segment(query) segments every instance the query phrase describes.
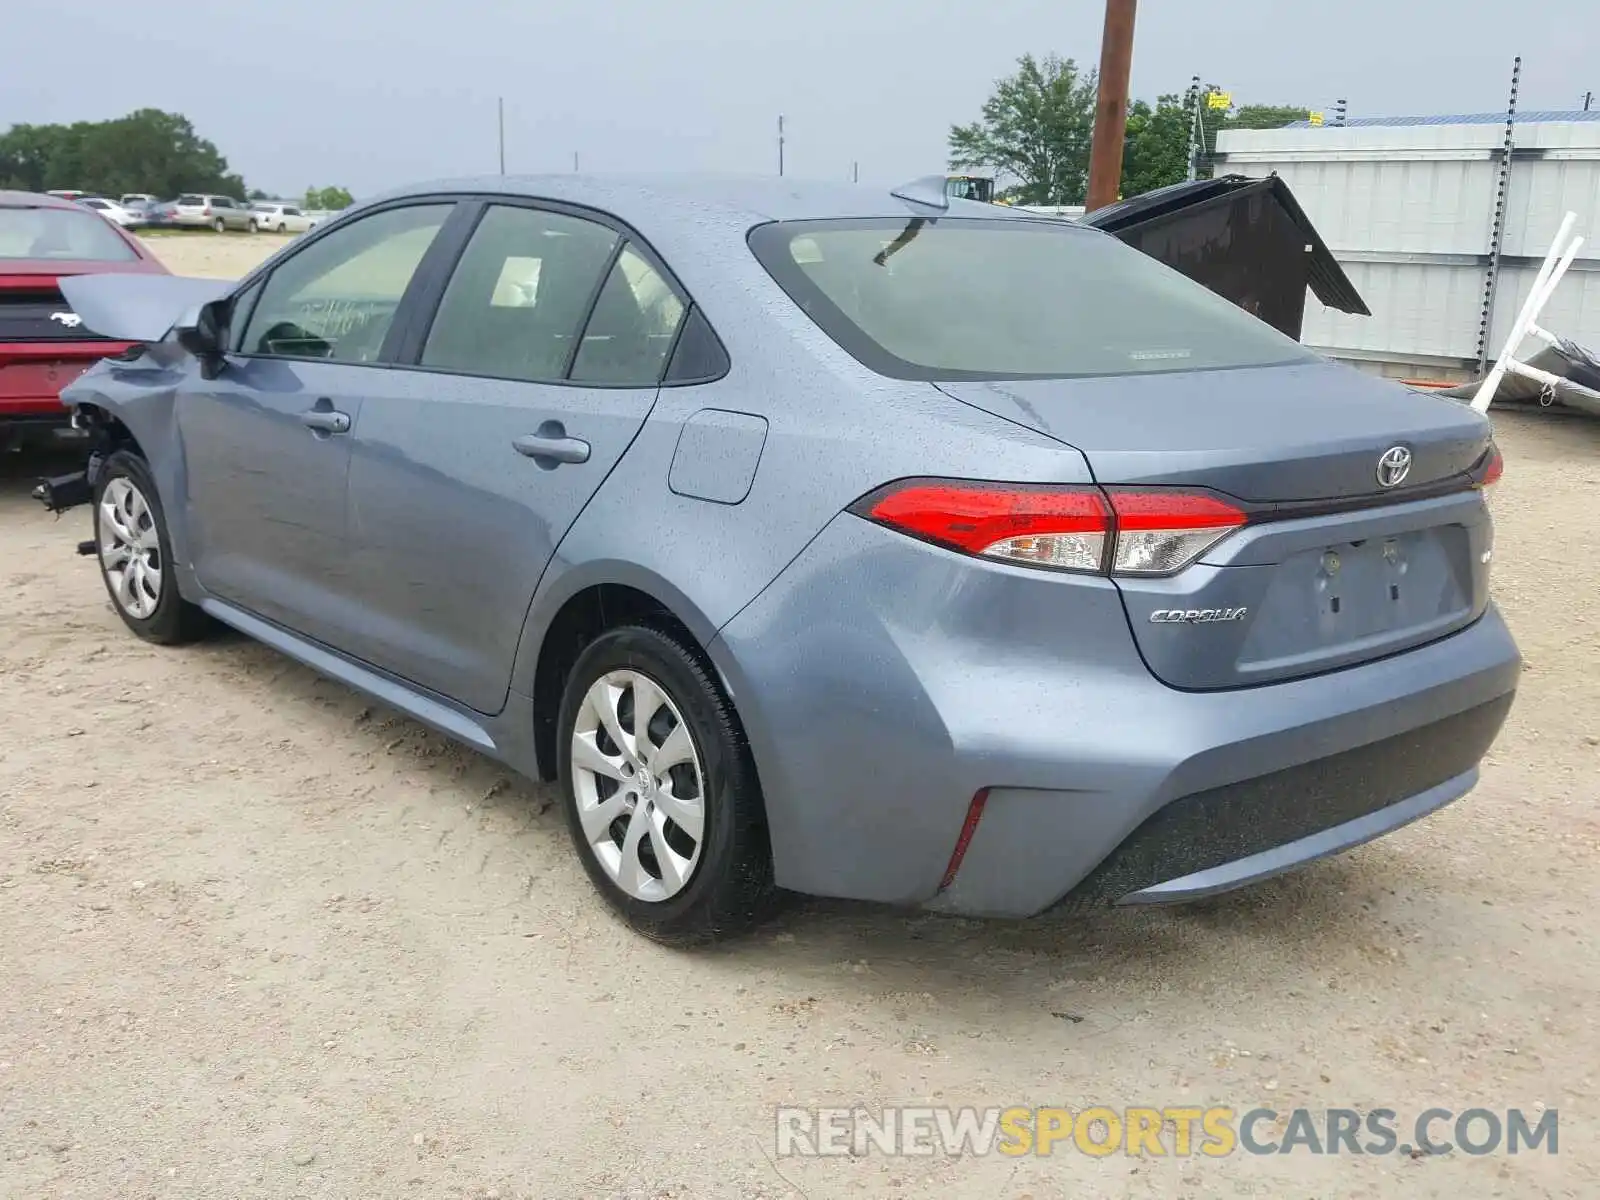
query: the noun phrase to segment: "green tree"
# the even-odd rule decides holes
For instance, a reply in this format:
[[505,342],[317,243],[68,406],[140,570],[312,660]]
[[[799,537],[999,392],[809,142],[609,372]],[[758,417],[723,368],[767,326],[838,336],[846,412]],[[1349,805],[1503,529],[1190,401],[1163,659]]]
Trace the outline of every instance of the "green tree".
[[1154,107],[1142,100],[1131,103],[1127,121],[1121,187],[1121,196],[1130,197],[1183,181],[1187,178],[1191,115],[1192,111],[1179,94],[1160,95]]
[[[1194,93],[1183,96],[1172,94],[1160,96],[1154,108],[1139,100],[1130,105],[1122,180],[1122,195],[1133,196],[1187,179],[1194,110]],[[1217,136],[1224,129],[1275,129],[1307,117],[1310,110],[1288,106],[1251,105],[1224,112],[1202,108],[1203,135],[1197,173],[1199,177],[1210,177]],[[1213,86],[1200,94],[1220,90]]]
[[353,198],[347,189],[340,187],[326,187],[322,188],[310,187],[305,191],[304,208],[316,211],[339,211],[350,206],[353,202]]
[[1082,204],[1086,195],[1097,86],[1095,72],[1081,73],[1073,60],[1050,55],[1038,60],[1030,53],[1019,58],[1017,72],[996,82],[995,90],[982,107],[980,119],[972,124],[952,126],[948,136],[949,166],[954,170],[984,169],[1010,184],[1000,192],[1005,199],[1020,204]]
[[155,109],[142,109],[112,120],[58,125],[15,125],[0,136],[0,186],[32,191],[73,188],[114,196],[127,192],[146,192],[173,197],[183,191],[211,192],[243,197],[247,190],[243,179],[228,170],[227,161],[212,142],[199,137],[186,116]]

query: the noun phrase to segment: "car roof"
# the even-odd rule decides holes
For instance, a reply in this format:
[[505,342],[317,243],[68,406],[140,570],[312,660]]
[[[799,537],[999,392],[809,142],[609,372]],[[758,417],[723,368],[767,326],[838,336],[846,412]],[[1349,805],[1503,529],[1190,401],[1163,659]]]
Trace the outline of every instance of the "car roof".
[[[476,193],[552,200],[601,209],[633,224],[659,229],[664,222],[705,223],[708,219],[744,227],[767,221],[836,218],[898,218],[927,213],[923,205],[913,206],[891,194],[889,187],[798,180],[779,177],[700,174],[620,175],[551,174],[519,176],[487,176],[437,180],[408,186],[373,198],[373,202],[442,193]],[[1039,215],[972,201],[949,199],[948,215],[1013,220],[1037,220]]]
[[[51,208],[65,209],[78,211],[82,208],[75,200],[46,194],[21,191],[0,189],[0,207]],[[81,198],[99,198],[85,192]]]

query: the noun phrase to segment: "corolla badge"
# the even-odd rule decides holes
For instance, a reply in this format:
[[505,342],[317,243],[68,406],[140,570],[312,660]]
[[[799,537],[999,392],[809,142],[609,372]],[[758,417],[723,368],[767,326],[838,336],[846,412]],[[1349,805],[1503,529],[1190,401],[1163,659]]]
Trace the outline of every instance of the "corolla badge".
[[1250,610],[1246,607],[1232,608],[1192,609],[1159,609],[1152,612],[1149,618],[1149,623],[1178,623],[1191,624],[1236,622],[1244,619]]
[[1376,472],[1377,481],[1382,488],[1394,488],[1406,479],[1412,464],[1412,452],[1405,447],[1397,445],[1387,449],[1379,459]]
[[68,328],[77,328],[83,323],[80,316],[72,312],[55,312],[50,315],[50,320],[59,323]]

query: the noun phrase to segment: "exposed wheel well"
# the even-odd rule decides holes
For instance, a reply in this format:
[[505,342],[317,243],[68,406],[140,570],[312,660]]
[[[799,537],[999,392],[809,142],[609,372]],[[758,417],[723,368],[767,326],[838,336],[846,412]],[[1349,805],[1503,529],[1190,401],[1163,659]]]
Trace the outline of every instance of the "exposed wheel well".
[[711,675],[716,674],[699,642],[684,623],[663,603],[643,591],[622,585],[608,584],[593,586],[575,594],[559,610],[546,632],[541,646],[534,681],[535,746],[540,778],[547,781],[556,779],[556,734],[561,699],[569,672],[583,650],[600,634],[622,624],[641,624],[677,636],[698,652]]
[[95,405],[81,405],[79,411],[98,435],[98,449],[106,455],[123,450],[129,451],[148,461],[148,457],[130,430],[118,419]]

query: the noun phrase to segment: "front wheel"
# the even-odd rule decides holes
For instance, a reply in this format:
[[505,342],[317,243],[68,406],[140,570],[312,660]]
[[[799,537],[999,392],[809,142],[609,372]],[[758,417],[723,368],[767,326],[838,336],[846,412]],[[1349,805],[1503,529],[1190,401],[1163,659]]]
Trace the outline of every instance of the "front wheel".
[[154,482],[145,460],[127,451],[119,451],[106,460],[97,480],[94,513],[94,532],[102,578],[114,607],[125,624],[140,638],[157,644],[174,645],[195,640],[205,634],[210,622],[200,609],[181,598],[172,567],[170,538]]
[[677,637],[649,627],[629,626],[604,633],[584,651],[568,677],[558,725],[558,771],[571,835],[593,884],[637,932],[670,945],[698,945],[745,931],[769,914],[777,905],[762,795],[734,710],[697,655]]

